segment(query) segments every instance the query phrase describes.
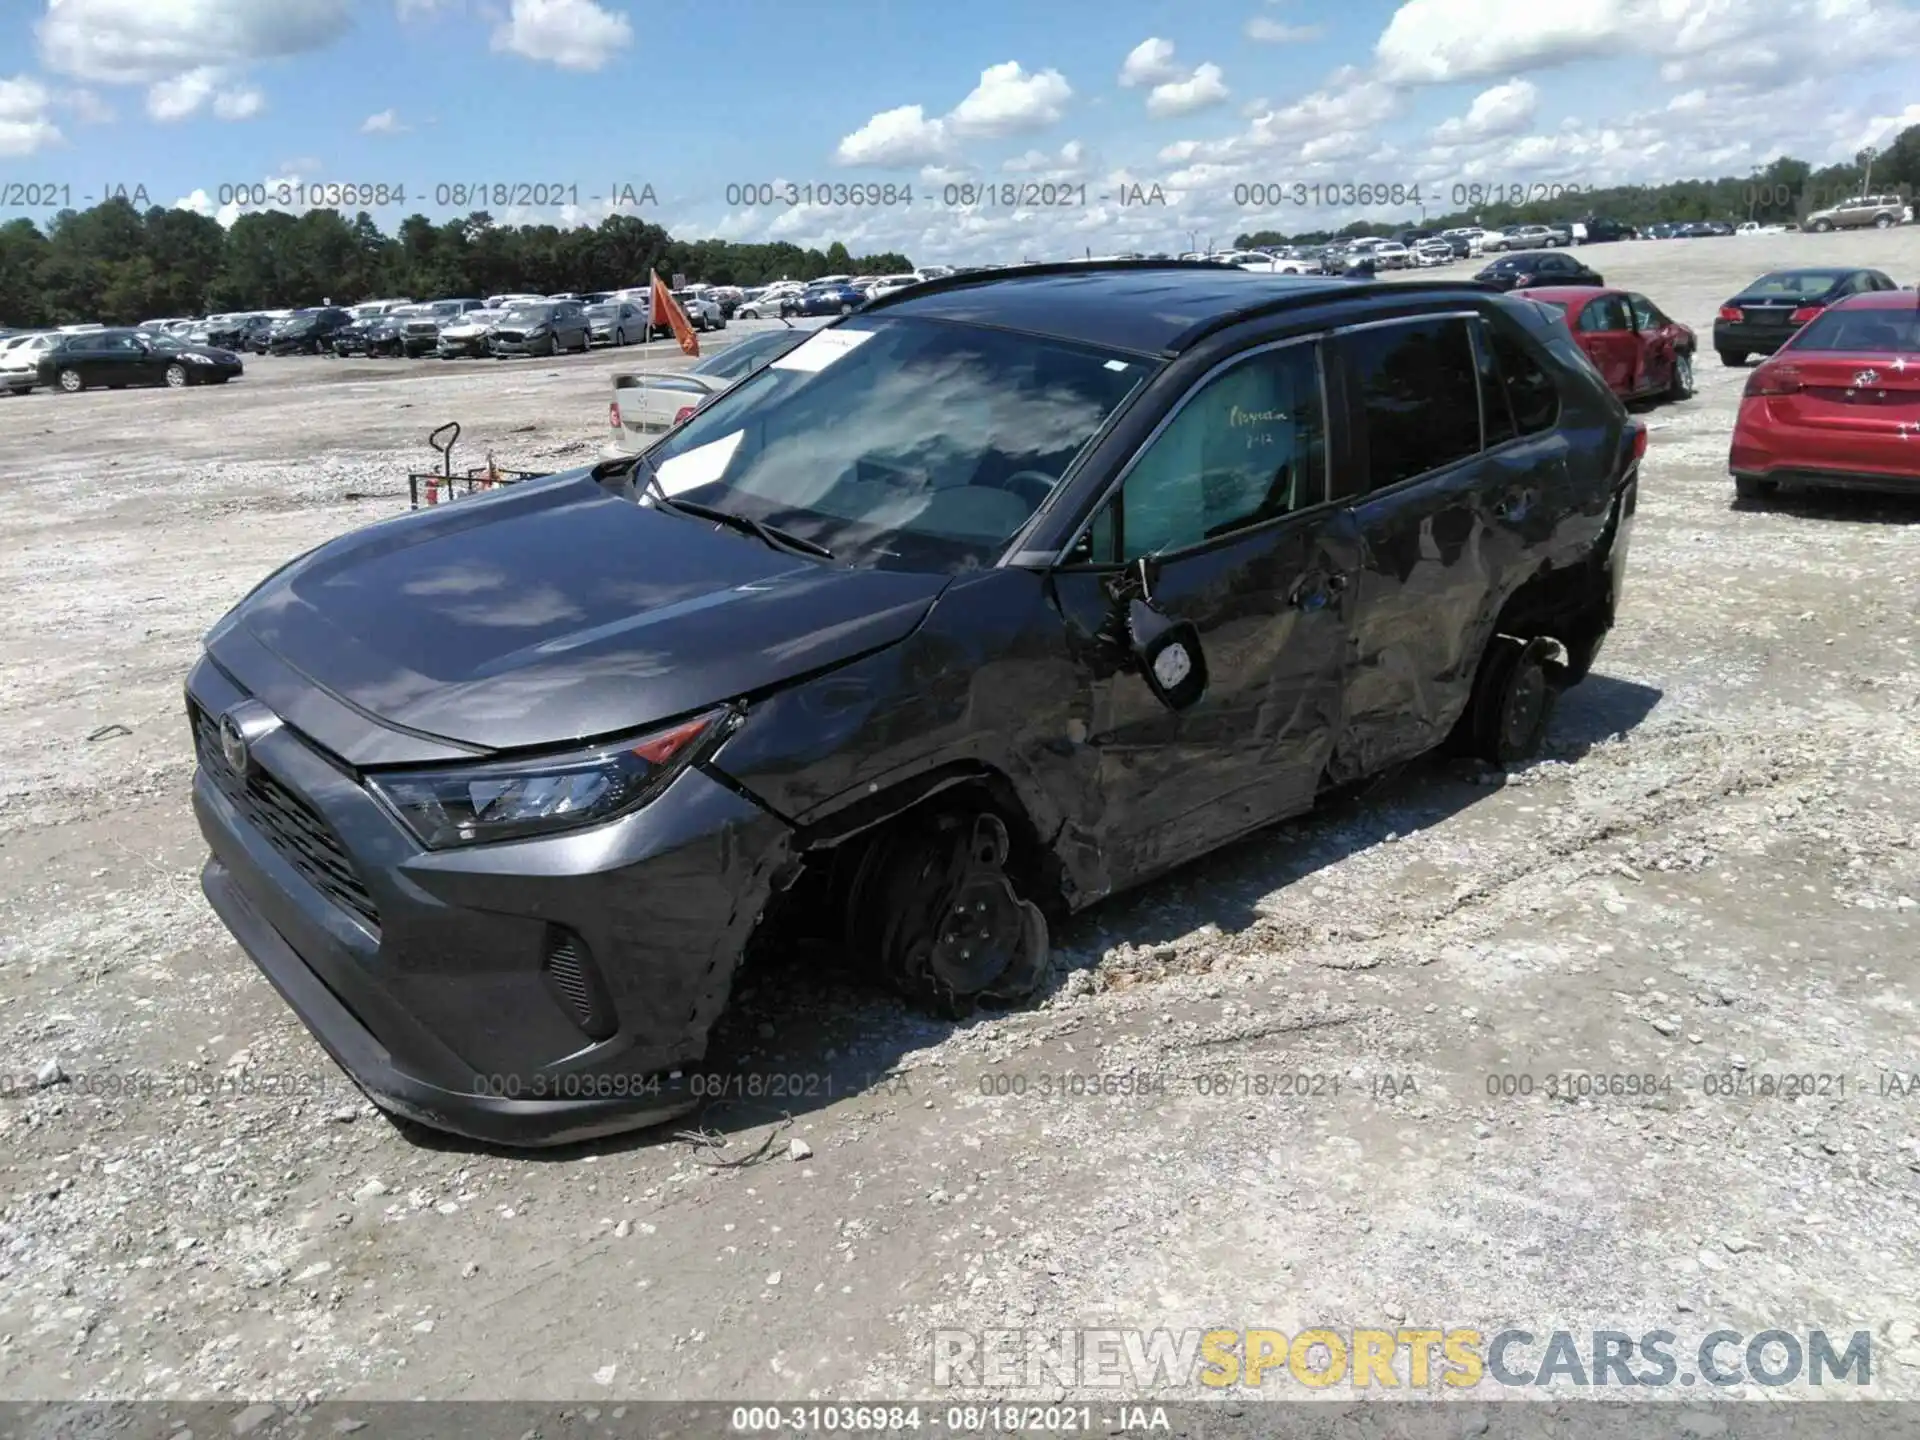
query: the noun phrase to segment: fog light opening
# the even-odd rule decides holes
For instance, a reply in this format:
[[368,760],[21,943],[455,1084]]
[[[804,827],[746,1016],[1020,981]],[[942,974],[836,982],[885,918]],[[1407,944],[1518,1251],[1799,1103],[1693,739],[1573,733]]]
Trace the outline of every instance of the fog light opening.
[[542,976],[552,994],[573,1021],[589,1038],[598,1041],[610,1038],[618,1027],[614,1010],[604,982],[585,942],[579,935],[563,926],[548,925],[542,965]]

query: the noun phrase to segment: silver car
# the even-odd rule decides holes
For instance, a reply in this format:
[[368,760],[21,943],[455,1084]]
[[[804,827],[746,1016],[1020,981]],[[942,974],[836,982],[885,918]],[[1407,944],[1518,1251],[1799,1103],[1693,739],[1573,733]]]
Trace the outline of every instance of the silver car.
[[719,304],[699,292],[681,291],[673,292],[674,298],[680,305],[697,331],[724,329],[727,322]]
[[610,436],[602,457],[614,458],[642,451],[684,415],[780,357],[813,332],[807,328],[792,327],[768,330],[724,347],[683,370],[616,373],[609,415]]
[[649,308],[631,300],[619,300],[590,305],[586,310],[592,344],[622,346],[647,340]]

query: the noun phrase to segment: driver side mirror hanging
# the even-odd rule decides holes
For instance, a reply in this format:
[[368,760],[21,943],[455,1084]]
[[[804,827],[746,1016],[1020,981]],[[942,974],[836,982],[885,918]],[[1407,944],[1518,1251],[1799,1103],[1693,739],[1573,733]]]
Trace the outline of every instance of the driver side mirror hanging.
[[1197,630],[1190,622],[1176,621],[1159,610],[1151,599],[1149,558],[1143,556],[1139,565],[1139,593],[1127,599],[1126,634],[1130,650],[1146,683],[1160,701],[1175,712],[1190,708],[1204,696],[1208,682],[1207,669]]

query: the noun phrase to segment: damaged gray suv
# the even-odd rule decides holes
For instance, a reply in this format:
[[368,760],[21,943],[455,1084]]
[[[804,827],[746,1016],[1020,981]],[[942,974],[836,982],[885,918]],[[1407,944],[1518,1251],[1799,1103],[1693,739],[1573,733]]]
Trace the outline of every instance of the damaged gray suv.
[[1615,618],[1645,438],[1552,314],[1468,282],[1369,284],[1169,262],[1048,265],[937,280],[879,300],[819,332],[695,413],[648,451],[402,517],[335,539],[273,573],[214,628],[187,684],[206,895],[241,944],[337,1061],[389,1112],[484,1140],[527,1145],[575,1140],[680,1114],[744,953],[813,921],[902,993],[946,1011],[1025,998],[1046,976],[1050,930],[1073,912],[1313,804],[1324,792],[1446,744],[1506,763],[1538,746],[1556,694],[1585,676]]

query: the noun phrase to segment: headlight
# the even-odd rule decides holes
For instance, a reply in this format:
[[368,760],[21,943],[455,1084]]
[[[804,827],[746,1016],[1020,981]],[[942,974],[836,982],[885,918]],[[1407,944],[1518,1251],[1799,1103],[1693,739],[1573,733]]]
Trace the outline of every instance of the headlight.
[[528,337],[538,336],[549,332],[552,327],[547,324],[539,324],[532,327],[525,332]]
[[182,359],[196,363],[208,364],[213,363],[212,357],[198,353],[188,352],[182,355]]
[[720,708],[663,730],[589,750],[446,769],[383,773],[367,777],[370,786],[426,848],[441,849],[542,835],[605,822],[643,806],[733,727],[738,711]]

